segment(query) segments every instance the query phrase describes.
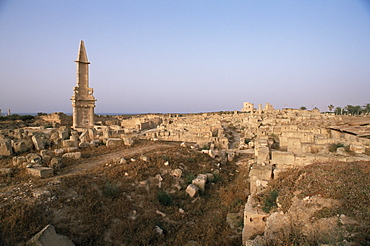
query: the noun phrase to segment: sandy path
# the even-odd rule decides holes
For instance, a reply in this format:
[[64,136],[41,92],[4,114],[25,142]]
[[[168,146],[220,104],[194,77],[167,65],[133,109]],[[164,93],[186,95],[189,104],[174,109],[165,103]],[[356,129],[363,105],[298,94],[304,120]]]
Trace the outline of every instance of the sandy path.
[[53,176],[52,179],[63,177],[71,175],[78,173],[82,173],[97,166],[108,162],[114,159],[122,157],[130,157],[139,154],[144,154],[153,151],[168,147],[173,146],[173,144],[167,143],[153,143],[153,145],[140,146],[127,149],[117,150],[104,154],[84,159],[81,163],[69,167],[64,170],[58,175]]

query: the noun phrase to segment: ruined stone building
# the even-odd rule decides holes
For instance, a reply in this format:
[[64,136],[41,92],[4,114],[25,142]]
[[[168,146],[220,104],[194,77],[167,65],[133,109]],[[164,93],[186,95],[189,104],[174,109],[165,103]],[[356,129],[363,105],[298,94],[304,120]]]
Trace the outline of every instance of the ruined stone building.
[[77,60],[75,61],[77,64],[77,84],[74,88],[74,94],[71,99],[72,100],[73,114],[73,129],[80,129],[93,128],[94,124],[94,110],[96,98],[93,95],[93,89],[89,87],[89,70],[88,72],[90,62],[88,61],[84,43],[81,39]]

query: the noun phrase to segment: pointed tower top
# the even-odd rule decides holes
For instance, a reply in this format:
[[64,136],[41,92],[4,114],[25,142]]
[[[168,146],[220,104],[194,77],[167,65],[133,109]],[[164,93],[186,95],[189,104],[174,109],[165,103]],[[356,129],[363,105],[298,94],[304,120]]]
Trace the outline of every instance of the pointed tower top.
[[83,63],[90,64],[90,63],[87,58],[86,49],[85,51],[84,41],[81,40],[80,43],[77,59],[75,62],[79,62]]

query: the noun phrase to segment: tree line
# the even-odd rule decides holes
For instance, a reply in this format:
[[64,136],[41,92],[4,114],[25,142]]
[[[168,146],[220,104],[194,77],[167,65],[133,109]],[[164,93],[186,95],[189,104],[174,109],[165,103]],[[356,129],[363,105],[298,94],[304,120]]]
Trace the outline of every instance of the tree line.
[[[335,106],[334,113],[338,115],[349,114],[354,115],[369,114],[370,112],[370,103],[367,103],[367,104],[363,106],[357,105],[356,106],[352,105],[348,105],[344,107],[336,107]],[[329,105],[328,107],[329,111],[332,111],[334,107],[333,105]]]

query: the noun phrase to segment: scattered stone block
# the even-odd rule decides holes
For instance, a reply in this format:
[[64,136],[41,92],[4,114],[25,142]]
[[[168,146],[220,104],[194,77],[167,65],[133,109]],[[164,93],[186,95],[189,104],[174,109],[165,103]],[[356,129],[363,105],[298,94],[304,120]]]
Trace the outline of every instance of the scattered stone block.
[[193,184],[199,187],[200,191],[203,193],[204,193],[207,180],[207,175],[203,174],[199,174],[196,179],[193,180],[192,183]]
[[54,151],[55,155],[59,156],[63,155],[66,151],[66,150],[62,148],[60,149],[55,149]]
[[131,138],[122,138],[123,141],[125,146],[133,146],[134,142],[135,141]]
[[55,155],[56,154],[52,151],[46,150],[41,150],[40,153],[41,157],[45,158],[43,157],[48,156],[54,157]]
[[20,166],[25,162],[27,162],[27,158],[24,156],[17,156],[13,157],[13,166],[17,166],[16,167]]
[[107,147],[114,146],[118,146],[123,145],[123,142],[121,138],[108,138],[106,141],[106,145]]
[[11,141],[9,140],[0,140],[0,155],[7,156],[9,156],[13,154],[13,150],[11,145]]
[[78,147],[78,141],[76,140],[63,140],[62,143],[63,148],[76,147]]
[[62,167],[63,166],[62,161],[60,157],[53,157],[50,162],[49,165],[49,167],[53,169],[55,171],[53,172],[58,171],[59,171]]
[[182,170],[180,169],[175,169],[171,171],[171,175],[177,178],[181,178],[182,174]]
[[67,237],[56,233],[54,226],[53,226],[49,224],[38,233],[29,240],[26,244],[26,246],[74,246],[74,243]]
[[210,173],[206,173],[207,177],[207,181],[210,183],[214,181],[215,179],[215,178],[214,174]]
[[31,138],[34,145],[35,149],[39,151],[39,150],[43,150],[45,148],[45,144],[43,140],[38,136],[37,135],[33,135],[35,136],[31,136],[33,137]]
[[69,158],[76,159],[80,159],[82,155],[81,156],[81,152],[69,152],[71,153],[66,153],[61,156],[64,158]]
[[91,148],[90,143],[84,142],[83,143],[79,143],[79,148],[90,148],[90,146]]
[[30,167],[32,168],[27,168],[27,170],[28,174],[36,177],[43,178],[47,178],[53,176],[53,170],[52,168],[44,167]]
[[29,163],[36,164],[41,163],[42,159],[40,155],[33,153],[31,153],[27,155],[26,158]]
[[198,195],[199,189],[199,187],[193,184],[189,184],[186,189],[186,193],[191,197],[193,198],[194,197],[197,195]]
[[14,142],[13,143],[13,148],[15,153],[23,153],[29,151],[31,149],[27,143],[26,141],[16,141]]

